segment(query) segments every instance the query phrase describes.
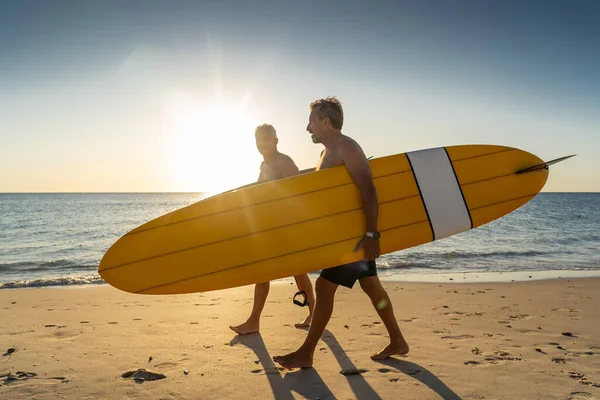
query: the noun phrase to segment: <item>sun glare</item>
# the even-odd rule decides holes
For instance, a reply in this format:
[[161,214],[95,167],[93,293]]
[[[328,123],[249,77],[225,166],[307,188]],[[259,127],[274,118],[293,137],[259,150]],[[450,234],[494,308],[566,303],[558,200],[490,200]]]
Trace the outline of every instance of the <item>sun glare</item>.
[[178,191],[207,192],[207,195],[214,195],[255,181],[257,177],[261,158],[256,148],[254,138],[254,129],[258,124],[255,118],[244,107],[221,104],[206,104],[179,95],[170,105],[169,115],[170,122],[169,133],[171,137],[172,149],[171,159],[174,184]]

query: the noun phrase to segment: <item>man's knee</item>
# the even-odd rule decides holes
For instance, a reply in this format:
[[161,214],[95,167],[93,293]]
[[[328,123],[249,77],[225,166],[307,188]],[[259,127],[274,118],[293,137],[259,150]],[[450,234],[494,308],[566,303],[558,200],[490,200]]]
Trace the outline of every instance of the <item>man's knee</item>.
[[338,285],[331,282],[322,277],[320,277],[316,280],[315,287],[317,294],[317,296],[333,296],[338,286]]
[[378,279],[376,278],[378,277],[368,277],[364,278],[358,279],[361,287],[364,292],[369,293],[373,292],[379,289],[380,284]]

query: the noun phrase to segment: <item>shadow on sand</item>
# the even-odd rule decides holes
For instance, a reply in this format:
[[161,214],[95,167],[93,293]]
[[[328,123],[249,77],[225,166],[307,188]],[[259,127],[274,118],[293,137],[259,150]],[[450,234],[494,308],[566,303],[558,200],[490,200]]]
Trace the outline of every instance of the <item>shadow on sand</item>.
[[432,373],[425,368],[415,363],[400,359],[394,358],[388,358],[390,359],[374,361],[395,369],[400,372],[412,377],[427,386],[439,395],[442,399],[451,400],[460,400],[461,398],[443,382]]
[[[263,368],[263,370],[256,369],[255,373],[264,372],[268,380],[276,399],[293,399],[293,391],[307,398],[334,399],[335,397],[317,372],[315,368],[297,370],[293,372],[288,372],[282,377],[281,372],[285,370],[274,363],[265,345],[261,335],[258,333],[245,336],[235,336],[229,344],[233,345],[240,344],[249,348],[254,352]],[[366,371],[357,368],[346,354],[333,334],[326,329],[321,338],[330,349],[340,366],[342,370],[358,370],[358,374],[345,376],[356,398],[363,399],[382,399],[369,384],[360,371]],[[388,366],[417,380],[427,386],[443,399],[454,400],[460,400],[460,397],[432,373],[425,368],[415,363],[395,358],[374,362]]]
[[334,399],[335,397],[314,368],[308,369],[303,369],[290,373],[286,373],[283,378],[280,373],[284,370],[274,363],[271,356],[267,350],[260,332],[252,335],[235,336],[230,343],[232,345],[240,344],[249,348],[254,352],[263,368],[265,374],[270,384],[275,398],[278,399],[294,399],[292,392],[295,392],[307,398]]

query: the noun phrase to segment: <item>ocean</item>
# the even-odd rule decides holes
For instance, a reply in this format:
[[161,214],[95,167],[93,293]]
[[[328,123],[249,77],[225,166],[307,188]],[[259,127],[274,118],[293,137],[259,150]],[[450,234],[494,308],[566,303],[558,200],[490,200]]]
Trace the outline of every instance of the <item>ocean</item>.
[[[379,274],[386,279],[411,280],[428,280],[491,276],[514,276],[526,279],[535,276],[600,276],[600,193],[540,193],[537,197],[516,211],[486,225],[451,237],[399,252],[385,255],[378,259]],[[105,251],[123,234],[149,220],[202,199],[203,193],[165,193],[13,194],[0,194],[0,289],[28,287],[105,284],[97,273],[98,264]]]

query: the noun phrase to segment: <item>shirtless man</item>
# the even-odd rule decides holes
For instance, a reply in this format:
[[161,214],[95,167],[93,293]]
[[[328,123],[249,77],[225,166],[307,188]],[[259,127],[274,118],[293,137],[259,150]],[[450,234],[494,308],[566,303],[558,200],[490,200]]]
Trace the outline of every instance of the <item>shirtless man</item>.
[[[288,156],[279,152],[277,148],[278,140],[275,129],[272,125],[264,124],[255,128],[255,136],[257,149],[263,157],[264,161],[262,162],[258,182],[280,179],[298,174],[299,170],[293,160]],[[250,316],[246,322],[237,326],[230,326],[231,329],[240,335],[255,333],[259,331],[260,321],[260,316],[264,307],[270,287],[270,282],[264,282],[255,285],[254,300],[253,308]],[[315,304],[314,296],[311,283],[307,273],[303,275],[295,276],[296,281],[301,291],[305,292],[309,310],[309,314],[304,321],[294,325],[299,328],[309,326]]]
[[375,259],[380,255],[379,235],[377,231],[378,211],[378,200],[369,164],[360,146],[351,138],[342,134],[343,110],[340,102],[333,96],[313,102],[310,106],[310,113],[307,131],[312,134],[312,142],[324,144],[325,149],[316,170],[344,165],[360,191],[366,223],[366,231],[353,250],[357,252],[362,248],[364,252],[363,260],[322,270],[315,286],[317,300],[310,329],[304,342],[297,351],[283,356],[276,356],[272,359],[287,369],[312,367],[314,351],[333,311],[335,293],[339,285],[351,288],[358,279],[362,289],[368,296],[387,329],[391,342],[384,348],[370,357],[375,360],[385,359],[393,355],[405,355],[410,351],[395,318],[391,302],[377,275]]

